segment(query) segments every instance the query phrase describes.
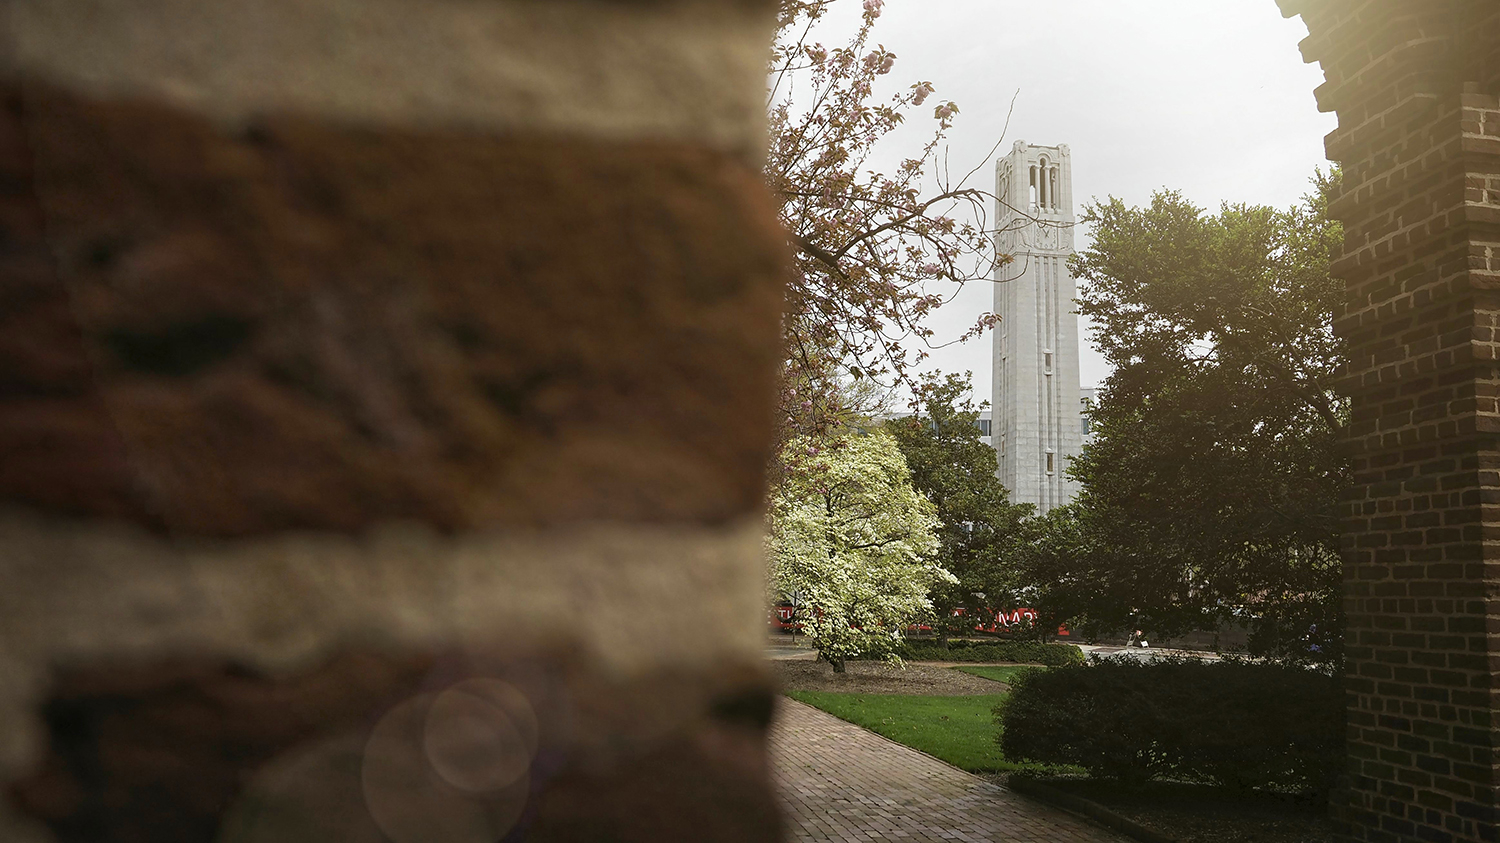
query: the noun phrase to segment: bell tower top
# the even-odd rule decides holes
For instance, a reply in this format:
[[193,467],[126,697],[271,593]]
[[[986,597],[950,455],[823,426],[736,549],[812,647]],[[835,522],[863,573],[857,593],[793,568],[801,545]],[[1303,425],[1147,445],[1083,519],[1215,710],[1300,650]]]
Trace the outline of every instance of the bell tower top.
[[1072,253],[1072,230],[1076,223],[1072,199],[1071,152],[1068,145],[1042,146],[1016,141],[1010,154],[996,160],[997,228],[1002,233],[1001,252],[1018,256],[1036,254]]
[[1016,141],[1009,156],[997,160],[997,181],[1004,217],[1025,216],[1064,222],[1073,222],[1071,179],[1071,153],[1068,145],[1038,146]]

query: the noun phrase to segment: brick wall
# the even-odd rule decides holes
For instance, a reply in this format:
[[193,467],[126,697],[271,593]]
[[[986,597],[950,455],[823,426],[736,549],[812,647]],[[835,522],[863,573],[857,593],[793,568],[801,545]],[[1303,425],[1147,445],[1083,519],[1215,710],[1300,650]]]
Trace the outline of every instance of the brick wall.
[[1344,167],[1344,190],[1331,209],[1347,228],[1344,254],[1335,267],[1348,292],[1334,329],[1347,341],[1351,360],[1342,386],[1353,402],[1348,442],[1356,477],[1345,510],[1345,589],[1348,618],[1349,781],[1333,805],[1351,840],[1497,840],[1497,742],[1494,680],[1500,661],[1496,596],[1500,577],[1500,366],[1500,286],[1494,263],[1500,220],[1493,180],[1500,174],[1500,63],[1500,4],[1459,0],[1280,0],[1285,14],[1301,14],[1311,33],[1302,46],[1306,60],[1321,62],[1327,82],[1315,92],[1320,109],[1338,112],[1340,128],[1327,138],[1328,155]]
[[769,0],[484,0],[269,0],[247,4],[172,0],[0,0],[0,590],[0,840],[217,841],[774,840],[779,832],[763,759],[771,696],[759,668],[764,622],[759,513],[777,366],[783,241],[760,181],[765,51],[774,24]]

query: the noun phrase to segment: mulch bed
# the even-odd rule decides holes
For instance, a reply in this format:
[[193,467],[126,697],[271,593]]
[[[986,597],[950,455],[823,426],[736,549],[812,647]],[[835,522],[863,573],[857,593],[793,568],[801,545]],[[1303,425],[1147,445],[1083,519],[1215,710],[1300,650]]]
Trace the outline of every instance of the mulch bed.
[[830,664],[806,660],[779,660],[768,662],[784,690],[879,694],[901,694],[935,696],[962,696],[1004,693],[1009,690],[1007,685],[945,667],[909,662],[902,668],[895,668],[881,662],[848,662],[845,674],[835,674]]
[[[1323,802],[1277,794],[1229,792],[1212,786],[1167,782],[1151,782],[1140,788],[1126,788],[1113,783],[1083,779],[1058,778],[1045,780],[1047,786],[1097,803],[1137,823],[1160,832],[1181,843],[1335,843],[1339,838]],[[1005,773],[989,777],[1006,784]]]

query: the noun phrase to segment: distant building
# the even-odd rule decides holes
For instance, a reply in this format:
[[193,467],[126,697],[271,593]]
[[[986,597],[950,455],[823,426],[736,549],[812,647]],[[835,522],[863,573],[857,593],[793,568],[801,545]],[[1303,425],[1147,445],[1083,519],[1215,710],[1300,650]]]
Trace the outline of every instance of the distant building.
[[1093,426],[1090,414],[1095,407],[1097,388],[1080,388],[1081,428],[1084,446],[1090,444],[1094,438]]
[[1001,320],[994,333],[993,357],[992,444],[997,453],[1000,477],[1014,502],[1035,504],[1040,514],[1074,499],[1077,485],[1065,474],[1068,461],[1080,453],[1085,435],[1084,397],[1080,388],[1076,288],[1066,264],[1073,251],[1075,218],[1071,198],[1071,162],[1069,146],[1032,146],[1018,140],[1009,155],[996,162],[998,249],[1015,260],[996,269],[993,310]]
[[[1085,443],[1092,439],[1089,418],[1087,414],[1092,409],[1096,389],[1083,387],[1080,391],[1080,435]],[[995,447],[993,432],[993,414],[991,410],[984,410],[979,413],[976,424],[980,431],[980,440],[986,445]],[[907,418],[914,414],[910,412],[896,412],[880,416],[881,419],[892,419]]]

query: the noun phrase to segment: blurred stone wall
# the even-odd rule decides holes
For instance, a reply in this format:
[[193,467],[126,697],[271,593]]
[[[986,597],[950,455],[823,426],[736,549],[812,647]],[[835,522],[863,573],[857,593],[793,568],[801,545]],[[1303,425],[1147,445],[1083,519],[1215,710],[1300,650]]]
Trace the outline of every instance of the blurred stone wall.
[[779,834],[763,756],[772,699],[759,667],[765,620],[759,513],[777,363],[783,244],[761,181],[765,52],[774,24],[770,0],[0,0],[0,781],[0,840],[219,841],[775,840]]
[[1500,662],[1500,350],[1500,23],[1500,4],[1486,0],[1279,0],[1286,15],[1301,14],[1311,33],[1301,46],[1306,60],[1321,62],[1327,82],[1316,91],[1321,110],[1338,112],[1339,129],[1327,137],[1328,156],[1343,165],[1344,188],[1329,210],[1346,225],[1346,247],[1334,270],[1346,282],[1347,298],[1334,326],[1352,355],[1342,387],[1353,403],[1348,439],[1356,480],[1345,510],[1345,590],[1348,619],[1349,777],[1333,808],[1354,841],[1494,841],[1500,833],[1496,677]]

